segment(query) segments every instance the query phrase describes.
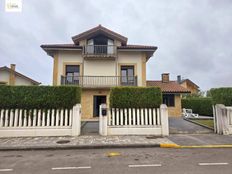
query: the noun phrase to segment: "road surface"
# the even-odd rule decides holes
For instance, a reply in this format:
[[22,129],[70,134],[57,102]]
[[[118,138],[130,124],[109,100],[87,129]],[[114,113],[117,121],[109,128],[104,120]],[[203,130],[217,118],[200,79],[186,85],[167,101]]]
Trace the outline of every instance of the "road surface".
[[165,173],[180,174],[182,173],[187,174],[218,174],[220,173],[227,174],[232,174],[232,149],[174,149],[152,148],[138,148],[136,149],[112,149],[66,150],[60,150],[28,151],[0,151],[0,173],[35,174],[60,174],[79,173],[110,174],[120,174],[125,173],[129,174],[140,173],[145,174],[150,173],[154,174],[155,173],[161,174]]

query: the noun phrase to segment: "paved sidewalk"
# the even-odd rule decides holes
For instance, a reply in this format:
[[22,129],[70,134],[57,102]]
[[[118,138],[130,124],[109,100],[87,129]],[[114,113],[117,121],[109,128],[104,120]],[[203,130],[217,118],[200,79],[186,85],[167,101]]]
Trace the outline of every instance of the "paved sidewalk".
[[122,148],[131,147],[160,147],[160,144],[173,144],[173,142],[166,138],[147,136],[108,136],[106,137],[97,135],[99,136],[90,136],[68,137],[36,137],[14,138],[0,138],[0,150],[20,150],[25,149],[23,150],[50,149],[81,149],[102,148],[119,148],[124,147]]
[[207,145],[232,145],[232,135],[227,135],[209,134],[173,134],[168,137],[168,138],[175,143],[182,146],[193,146],[198,145],[196,146]]

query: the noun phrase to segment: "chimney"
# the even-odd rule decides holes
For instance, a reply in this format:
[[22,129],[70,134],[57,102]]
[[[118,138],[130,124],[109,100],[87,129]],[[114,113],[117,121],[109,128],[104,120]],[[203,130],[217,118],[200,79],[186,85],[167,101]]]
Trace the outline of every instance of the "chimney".
[[15,85],[15,69],[16,65],[15,64],[11,64],[10,66],[11,72],[10,70],[9,84],[10,85]]
[[177,83],[180,84],[181,82],[181,75],[178,75],[177,78]]
[[168,83],[169,81],[169,73],[163,73],[162,76],[162,82],[164,83]]

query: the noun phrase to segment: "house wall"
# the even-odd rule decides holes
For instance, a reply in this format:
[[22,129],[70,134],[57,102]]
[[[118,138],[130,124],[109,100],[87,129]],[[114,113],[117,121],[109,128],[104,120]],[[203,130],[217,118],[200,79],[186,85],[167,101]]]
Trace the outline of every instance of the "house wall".
[[15,79],[15,85],[32,85],[34,84],[30,81],[18,76],[16,76]]
[[84,75],[87,76],[116,76],[116,65],[115,61],[111,60],[106,60],[108,61],[102,60],[85,60],[84,63]]
[[6,84],[9,84],[9,72],[4,71],[0,71],[0,82],[6,82]]
[[[14,85],[34,85],[32,82],[26,79],[16,75],[14,79]],[[0,71],[0,82],[7,82],[5,83],[9,85],[10,79],[10,73],[7,71]]]
[[[53,80],[53,85],[57,85],[61,84],[61,75],[65,75],[65,65],[67,64],[71,65],[75,65],[76,64],[81,66],[81,70],[82,70],[82,66],[83,60],[82,56],[81,51],[61,51],[58,53],[57,62],[57,66],[54,61],[54,63],[53,78],[56,80]],[[54,81],[57,81],[57,84],[54,83]],[[81,74],[82,76],[82,71]],[[56,72],[57,70],[57,74]],[[55,67],[56,66],[58,67]]]
[[89,119],[93,118],[93,108],[94,96],[107,96],[107,100],[106,103],[108,108],[109,106],[109,94],[110,90],[108,89],[83,89],[82,92],[81,104],[82,110],[82,119]]
[[[143,76],[142,72],[143,58],[143,54],[140,52],[136,52],[130,51],[126,52],[122,51],[123,52],[118,52],[118,61],[117,59],[118,67],[118,71],[117,75],[120,76],[120,66],[123,65],[135,65],[135,74],[138,78],[138,86],[145,86],[147,85],[142,83],[144,83],[142,78]],[[145,70],[146,72],[146,69]]]
[[195,94],[198,93],[198,87],[197,89],[194,85],[188,84],[186,81],[182,83],[181,86],[186,88],[191,91],[191,94]]
[[180,94],[175,94],[175,106],[173,107],[168,107],[168,113],[169,117],[180,117],[181,115],[181,98]]
[[81,51],[60,51],[54,56],[53,79],[53,85],[57,85],[61,84],[61,75],[65,75],[65,65],[80,65],[81,73],[81,75],[86,76],[120,76],[121,74],[120,67],[123,65],[134,65],[135,67],[135,75],[137,76],[138,80],[138,86],[146,86],[146,59],[145,55],[141,52],[135,52],[131,51],[125,52],[126,51],[120,52],[118,52],[118,57],[114,60],[85,60],[83,59]]

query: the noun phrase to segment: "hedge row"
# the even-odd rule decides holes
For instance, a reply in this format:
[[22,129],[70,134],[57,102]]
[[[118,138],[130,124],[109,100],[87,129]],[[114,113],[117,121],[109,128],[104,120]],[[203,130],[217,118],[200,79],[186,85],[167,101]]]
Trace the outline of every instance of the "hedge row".
[[212,97],[214,105],[215,104],[223,104],[227,106],[232,106],[232,88],[213,88],[209,91],[209,95]]
[[61,86],[57,87],[49,86],[0,86],[0,108],[4,109],[5,108],[11,109],[18,108],[27,109],[31,109],[36,108],[34,109],[63,108],[70,108],[81,101],[81,90],[79,87],[69,86]]
[[110,94],[110,107],[113,108],[155,108],[160,107],[161,101],[162,101],[162,97],[160,88],[154,87],[115,87],[111,89]]
[[212,102],[212,98],[210,98],[206,97],[208,98],[189,98],[183,99],[181,100],[182,106],[182,108],[191,109],[194,113],[198,113],[200,115],[211,116],[213,115],[212,104],[213,104]]

